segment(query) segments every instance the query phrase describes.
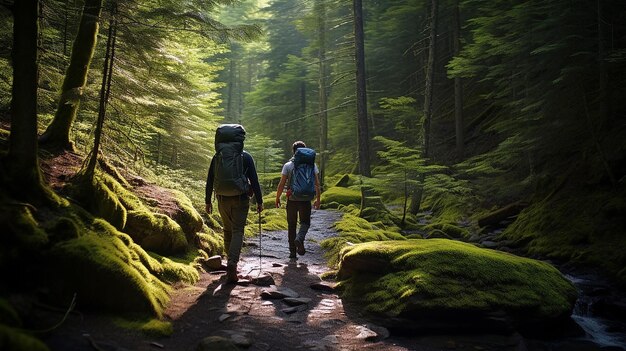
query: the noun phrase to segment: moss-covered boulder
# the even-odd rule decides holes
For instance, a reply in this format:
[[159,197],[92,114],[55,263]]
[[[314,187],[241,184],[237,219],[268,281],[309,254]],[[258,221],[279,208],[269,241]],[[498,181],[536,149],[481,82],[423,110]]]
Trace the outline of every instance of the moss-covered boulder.
[[163,308],[168,300],[168,288],[164,281],[175,281],[182,280],[194,283],[198,278],[198,274],[193,267],[163,258],[160,261],[150,256],[127,235],[119,232],[105,221],[95,220],[80,237],[58,243],[52,247],[46,256],[46,276],[52,299],[57,302],[67,303],[76,292],[77,303],[82,307],[117,312],[147,314],[161,317]]
[[570,316],[577,294],[575,287],[553,267],[546,263],[492,250],[478,248],[470,244],[442,239],[414,239],[401,241],[370,242],[346,247],[341,253],[338,275],[345,297],[363,304],[368,311],[392,317],[408,318],[425,327],[457,325],[459,319],[473,323],[490,318],[493,314],[504,312],[508,320],[521,327],[539,327]]
[[193,205],[189,197],[182,192],[177,190],[169,190],[173,195],[175,203],[177,204],[178,208],[171,216],[180,226],[187,237],[188,241],[193,238],[195,233],[200,232],[204,223],[200,214]]
[[423,228],[426,232],[426,238],[448,238],[466,240],[470,239],[470,232],[466,229],[453,224],[442,222],[435,223],[429,224]]
[[358,184],[358,180],[356,175],[351,174],[343,174],[345,175],[341,176],[334,186],[337,187],[349,187]]
[[353,205],[346,208],[353,211],[345,213],[339,221],[335,223],[334,227],[340,235],[332,237],[321,242],[321,246],[326,250],[326,255],[331,265],[337,263],[340,256],[339,253],[346,244],[350,245],[372,241],[395,240],[404,240],[405,238],[398,232],[396,228],[386,229],[383,223],[371,223],[364,219],[357,216],[358,209]]
[[128,211],[127,223],[124,229],[135,241],[145,249],[166,255],[184,252],[188,244],[185,234],[180,226],[172,219],[166,215],[140,211]]
[[327,190],[321,194],[321,208],[336,208],[340,205],[346,206],[352,204],[356,205],[360,205],[361,201],[361,191],[349,188],[339,187],[332,187]]
[[595,267],[609,278],[614,279],[622,288],[626,287],[626,251],[622,248],[626,247],[626,190],[626,183],[614,189],[599,189],[582,186],[576,189],[563,190],[555,196],[531,203],[529,207],[523,210],[512,224],[506,228],[498,239],[512,241],[515,245],[525,249],[530,254],[566,262],[583,267]]

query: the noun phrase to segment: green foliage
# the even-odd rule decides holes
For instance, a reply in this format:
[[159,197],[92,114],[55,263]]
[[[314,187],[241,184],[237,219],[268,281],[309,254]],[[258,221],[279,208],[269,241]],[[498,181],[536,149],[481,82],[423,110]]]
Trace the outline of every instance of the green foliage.
[[361,194],[359,190],[355,190],[350,188],[338,187],[332,187],[327,190],[321,194],[321,200],[322,208],[337,208],[338,205],[346,206],[352,204],[358,205],[361,201]]
[[372,242],[346,247],[341,253],[341,260],[338,275],[346,296],[364,303],[367,309],[374,312],[406,316],[454,311],[471,313],[503,310],[514,316],[522,315],[531,320],[557,318],[570,315],[577,293],[575,287],[549,264],[492,250],[481,249],[469,244],[442,239],[418,240]]
[[624,222],[615,219],[623,218],[626,213],[625,191],[623,187],[617,191],[600,191],[581,186],[580,189],[543,201],[537,201],[521,212],[516,221],[503,232],[502,238],[511,240],[526,248],[529,254],[542,256],[583,266],[599,267],[609,276],[617,279],[620,285],[626,286],[626,280],[624,280],[623,268],[626,264],[626,257],[621,250],[615,250],[616,247],[625,247],[626,239],[621,233],[625,232]]

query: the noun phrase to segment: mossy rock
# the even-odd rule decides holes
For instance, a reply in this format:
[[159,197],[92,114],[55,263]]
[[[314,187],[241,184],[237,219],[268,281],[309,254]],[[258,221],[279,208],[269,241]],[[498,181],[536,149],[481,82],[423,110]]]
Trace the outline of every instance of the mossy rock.
[[455,316],[461,318],[480,318],[503,310],[514,323],[527,327],[537,323],[541,325],[570,316],[577,296],[576,288],[553,267],[546,263],[492,250],[482,249],[470,244],[442,239],[413,239],[402,241],[369,242],[346,247],[342,252],[338,274],[340,285],[344,290],[344,297],[365,305],[366,310],[373,313],[425,321],[455,324],[452,320],[437,320],[438,316]]
[[389,211],[384,204],[380,196],[366,196],[363,202],[362,206],[366,206],[361,209],[359,216],[371,222],[381,222],[388,226],[399,226],[401,223],[401,219],[396,216]]
[[[262,229],[268,231],[283,230],[287,230],[287,225],[286,212],[284,208],[270,208],[263,211],[261,217]],[[256,221],[258,218],[256,213],[254,216],[249,216],[249,219],[253,219]],[[254,223],[254,228],[258,231],[258,224],[259,223]]]
[[427,233],[426,238],[448,238],[466,240],[470,239],[470,233],[467,229],[448,223],[439,222],[435,223],[429,224],[423,228]]
[[163,267],[155,260],[150,260],[149,256],[126,235],[118,232],[106,222],[96,220],[92,231],[78,238],[62,242],[52,247],[47,256],[46,275],[54,300],[61,303],[67,303],[75,292],[79,306],[106,311],[147,314],[160,317],[164,307],[168,300],[168,287],[152,273],[163,272]]
[[330,265],[338,264],[339,255],[340,251],[347,245],[372,241],[393,240],[406,240],[399,232],[397,228],[385,229],[360,217],[353,213],[345,213],[339,221],[335,223],[334,228],[338,231],[339,235],[325,240],[320,243],[322,247],[326,250],[326,255],[329,260]]
[[515,222],[508,226],[498,239],[512,241],[518,246],[526,250],[528,254],[566,262],[575,266],[586,267],[595,267],[609,278],[614,280],[622,287],[626,287],[626,275],[620,274],[626,265],[626,256],[623,249],[626,245],[626,200],[626,185],[614,189],[606,190],[582,187],[571,190],[563,189],[559,195],[544,201],[533,202],[519,214]]
[[92,180],[83,177],[79,177],[76,183],[72,184],[69,189],[70,196],[76,200],[85,209],[94,216],[105,219],[117,229],[122,230],[126,224],[127,210],[116,193],[115,188],[110,186],[112,182],[107,179],[113,179],[109,176],[97,171]]
[[203,225],[203,221],[200,213],[196,210],[191,201],[185,194],[177,190],[170,190],[173,194],[174,199],[179,209],[177,212],[172,215],[172,219],[178,223],[187,237],[187,240],[192,242],[197,232],[201,231]]
[[361,195],[360,191],[348,188],[338,187],[332,187],[321,194],[321,202],[324,208],[329,208],[325,205],[328,205],[332,203],[336,203],[341,205],[346,206],[351,204],[360,205],[361,199]]
[[49,351],[49,349],[43,342],[32,336],[20,330],[4,325],[0,324],[0,350],[21,351]]
[[345,188],[358,184],[358,182],[355,175],[351,174],[345,174],[335,183],[334,187],[345,187]]
[[128,211],[127,224],[124,230],[132,237],[135,242],[145,249],[166,255],[180,253],[186,250],[188,243],[185,234],[180,226],[172,219],[165,215],[139,211]]
[[210,256],[221,254],[223,251],[224,244],[223,243],[223,237],[224,236],[211,229],[206,225],[204,225],[202,230],[197,234],[199,238],[199,248],[205,252]]

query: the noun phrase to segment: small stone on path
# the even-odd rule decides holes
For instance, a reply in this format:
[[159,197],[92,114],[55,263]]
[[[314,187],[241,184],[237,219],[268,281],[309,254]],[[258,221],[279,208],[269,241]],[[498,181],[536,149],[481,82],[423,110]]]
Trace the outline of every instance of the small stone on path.
[[244,336],[245,335],[237,334],[232,334],[231,337],[232,342],[237,346],[241,347],[246,348],[250,347],[252,344],[251,340]]
[[313,290],[327,292],[334,292],[336,284],[322,282],[318,282],[310,285],[310,286]]
[[272,276],[266,273],[263,274],[257,277],[253,277],[251,280],[251,283],[258,286],[268,286],[275,285],[275,282]]
[[217,336],[209,336],[200,341],[200,342],[196,348],[196,351],[239,351],[238,347],[231,341],[223,337]]
[[295,306],[282,309],[281,311],[284,313],[289,314],[306,310],[307,308],[307,306],[303,305],[298,305],[300,306]]
[[222,322],[229,318],[230,316],[230,314],[223,314],[219,316],[218,320],[221,322]]
[[364,326],[356,326],[357,331],[359,331],[359,333],[356,337],[356,339],[368,340],[372,340],[376,338],[378,334],[370,329]]
[[287,297],[299,297],[299,294],[289,288],[283,287],[278,287],[274,285],[270,285],[270,287],[262,290],[261,294],[260,294],[262,298],[267,299],[281,299]]
[[288,297],[282,300],[289,306],[296,306],[306,304],[307,304],[312,301],[311,300],[310,298],[294,298]]

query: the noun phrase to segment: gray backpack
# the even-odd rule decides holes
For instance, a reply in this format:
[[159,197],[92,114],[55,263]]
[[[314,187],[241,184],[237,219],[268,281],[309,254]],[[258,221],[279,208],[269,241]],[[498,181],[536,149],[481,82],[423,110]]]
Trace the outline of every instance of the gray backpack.
[[234,124],[223,124],[218,127],[216,131],[215,142],[216,155],[215,170],[215,176],[213,185],[216,195],[229,196],[234,196],[243,194],[247,194],[250,188],[243,164],[243,143],[245,139],[245,130],[242,125]]

